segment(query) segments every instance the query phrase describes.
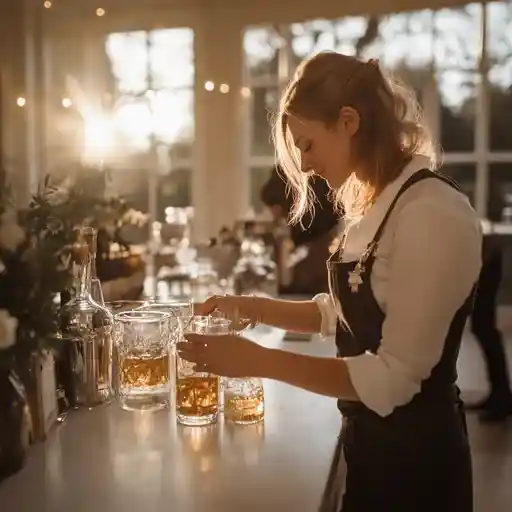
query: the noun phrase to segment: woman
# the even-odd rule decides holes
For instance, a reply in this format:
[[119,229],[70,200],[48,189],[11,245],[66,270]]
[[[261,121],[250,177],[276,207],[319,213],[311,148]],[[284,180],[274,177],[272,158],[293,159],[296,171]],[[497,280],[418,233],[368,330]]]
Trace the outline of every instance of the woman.
[[295,191],[293,218],[297,221],[308,207],[307,179],[313,173],[325,178],[349,221],[338,250],[329,260],[330,293],[299,303],[252,297],[212,297],[198,309],[205,314],[217,308],[228,315],[243,317],[295,331],[328,333],[335,327],[338,358],[314,357],[265,348],[238,336],[214,337],[192,335],[179,348],[181,356],[208,371],[227,376],[253,375],[277,380],[337,399],[344,420],[320,509],[331,512],[400,512],[441,510],[463,512],[472,511],[471,460],[464,415],[456,384],[456,363],[464,325],[468,316],[481,263],[481,225],[465,196],[446,178],[427,169],[433,165],[434,148],[420,118],[415,101],[399,83],[385,77],[375,61],[364,62],[336,53],[322,53],[302,64],[283,95],[276,126],[276,142],[279,159]]

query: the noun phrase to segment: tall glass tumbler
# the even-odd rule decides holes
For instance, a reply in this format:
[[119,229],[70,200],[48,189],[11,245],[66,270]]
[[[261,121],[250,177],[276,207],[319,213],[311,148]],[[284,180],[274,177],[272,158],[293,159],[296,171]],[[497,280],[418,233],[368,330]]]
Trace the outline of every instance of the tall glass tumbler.
[[173,330],[171,314],[155,311],[132,310],[119,313],[115,317],[114,324],[114,334],[118,355],[118,399],[121,407],[126,410],[156,410],[168,407],[169,403],[170,351]]
[[[177,356],[176,383],[176,409],[177,421],[182,424],[196,426],[206,425],[216,422],[219,414],[221,397],[219,376],[205,372],[195,372],[195,365],[184,360]],[[224,319],[213,319],[209,317],[192,317],[186,325],[185,333],[212,334],[228,334],[230,322]]]

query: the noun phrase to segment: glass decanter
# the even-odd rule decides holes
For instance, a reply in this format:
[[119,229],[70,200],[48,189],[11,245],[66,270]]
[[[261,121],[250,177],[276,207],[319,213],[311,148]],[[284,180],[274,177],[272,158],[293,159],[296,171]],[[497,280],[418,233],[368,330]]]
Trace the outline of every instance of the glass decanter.
[[71,405],[89,407],[109,402],[113,398],[112,377],[112,362],[113,316],[109,310],[94,300],[91,295],[92,264],[96,235],[95,231],[88,227],[77,230],[75,243],[72,248],[73,287],[70,300],[60,308],[60,322],[62,339],[68,343],[68,362],[70,366]]
[[97,231],[91,227],[82,227],[82,234],[91,251],[91,296],[93,300],[102,306],[105,306],[105,302],[100,279],[98,278],[96,266],[97,244]]

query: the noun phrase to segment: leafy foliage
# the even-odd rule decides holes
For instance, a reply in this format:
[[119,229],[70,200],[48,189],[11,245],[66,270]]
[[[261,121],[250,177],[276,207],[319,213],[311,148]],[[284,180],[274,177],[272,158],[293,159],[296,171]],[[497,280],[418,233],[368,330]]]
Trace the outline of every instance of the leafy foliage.
[[0,351],[0,365],[26,367],[30,358],[39,354],[45,349],[53,347],[58,339],[58,324],[59,294],[72,286],[71,257],[71,247],[75,240],[75,229],[85,224],[111,232],[110,224],[116,233],[117,219],[121,218],[128,207],[119,199],[106,199],[98,190],[97,183],[92,187],[89,179],[78,179],[72,186],[68,183],[55,186],[50,183],[50,176],[46,178],[26,210],[15,213],[11,192],[5,172],[0,170],[0,235],[2,223],[8,215],[15,214],[15,221],[24,234],[23,240],[14,247],[5,247],[0,236],[0,310],[4,309],[18,320],[16,342],[11,347]]

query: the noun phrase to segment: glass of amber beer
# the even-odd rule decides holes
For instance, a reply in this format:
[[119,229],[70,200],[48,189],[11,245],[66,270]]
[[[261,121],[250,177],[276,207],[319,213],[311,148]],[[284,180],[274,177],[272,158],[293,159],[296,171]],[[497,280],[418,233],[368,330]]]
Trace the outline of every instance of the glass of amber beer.
[[117,348],[118,360],[118,398],[121,407],[126,410],[156,410],[168,407],[169,402],[170,351],[174,328],[171,314],[157,311],[132,310],[119,313],[115,316],[114,335]]
[[[220,408],[220,377],[210,373],[195,372],[195,364],[182,360],[178,355],[177,359],[176,384],[176,407],[177,421],[184,425],[198,426],[211,424],[217,421]],[[230,330],[230,320],[216,319],[209,317],[195,317],[191,318],[186,327],[186,332],[215,335],[228,334]]]

